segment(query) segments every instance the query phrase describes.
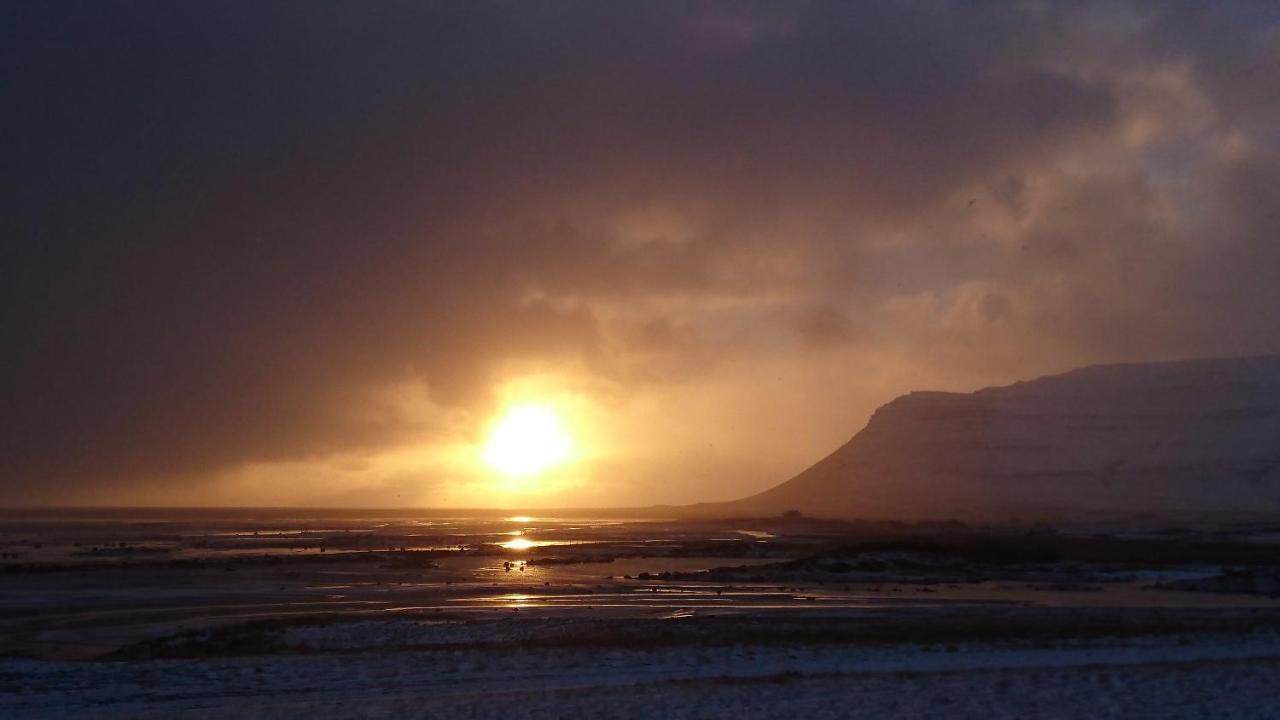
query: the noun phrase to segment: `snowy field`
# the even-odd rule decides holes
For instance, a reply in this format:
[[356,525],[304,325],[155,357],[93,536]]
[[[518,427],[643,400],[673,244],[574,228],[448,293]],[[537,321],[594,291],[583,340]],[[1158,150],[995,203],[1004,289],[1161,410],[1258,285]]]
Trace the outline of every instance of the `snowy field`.
[[897,526],[786,519],[715,523],[512,518],[459,519],[238,517],[10,520],[0,534],[0,720],[225,718],[269,720],[371,718],[964,718],[1280,718],[1280,555],[1268,540],[1276,525],[1136,530]]
[[937,717],[962,718],[1274,718],[1280,716],[1280,637],[1210,637],[1080,641],[1049,647],[1016,643],[869,647],[761,646],[748,643],[727,647],[591,648],[477,649],[88,663],[12,660],[0,662],[0,718],[261,718],[269,720],[347,718],[750,718]]

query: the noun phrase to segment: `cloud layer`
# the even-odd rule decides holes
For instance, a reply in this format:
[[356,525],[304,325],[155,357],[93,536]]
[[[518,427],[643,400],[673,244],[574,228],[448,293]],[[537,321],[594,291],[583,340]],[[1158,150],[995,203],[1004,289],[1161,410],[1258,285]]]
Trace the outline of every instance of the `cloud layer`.
[[[613,437],[549,505],[729,498],[765,487],[853,432],[876,405],[911,387],[973,388],[1092,362],[1280,351],[1280,135],[1280,17],[1269,3],[904,3],[850,4],[400,3],[87,4],[66,2],[4,8],[5,165],[0,437],[4,502],[467,502],[449,491],[467,471],[441,463],[391,471],[376,458],[473,442],[514,382],[537,377],[575,398]],[[336,477],[323,494],[302,477]]]

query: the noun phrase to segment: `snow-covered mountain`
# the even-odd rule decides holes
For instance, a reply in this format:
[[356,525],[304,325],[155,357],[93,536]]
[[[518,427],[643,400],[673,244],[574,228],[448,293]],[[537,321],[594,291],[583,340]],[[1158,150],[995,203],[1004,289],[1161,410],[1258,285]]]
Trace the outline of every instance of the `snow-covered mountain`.
[[822,516],[907,519],[1083,519],[1137,515],[1164,516],[1280,515],[1280,356],[1086,367],[1063,374],[970,393],[912,392],[879,408],[863,430],[826,458],[779,486],[741,501],[698,506],[711,513],[775,514],[789,510]]

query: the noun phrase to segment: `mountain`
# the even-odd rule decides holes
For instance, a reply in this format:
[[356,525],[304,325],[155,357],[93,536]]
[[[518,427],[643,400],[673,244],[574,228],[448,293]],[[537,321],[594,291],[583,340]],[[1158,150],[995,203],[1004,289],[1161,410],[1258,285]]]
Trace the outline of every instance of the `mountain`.
[[1280,515],[1280,356],[1096,366],[972,393],[912,392],[879,408],[862,431],[833,453],[781,485],[747,499],[689,507],[698,514],[773,515],[794,509],[807,515],[874,519],[1077,520],[1139,516],[1162,517]]

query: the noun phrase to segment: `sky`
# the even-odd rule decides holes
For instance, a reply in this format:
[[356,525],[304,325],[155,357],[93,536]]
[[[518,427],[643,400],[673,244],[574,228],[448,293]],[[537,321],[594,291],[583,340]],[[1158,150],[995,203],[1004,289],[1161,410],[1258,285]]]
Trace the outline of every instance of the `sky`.
[[[879,405],[913,389],[972,390],[1094,363],[1280,353],[1280,12],[1272,2],[505,2],[45,2],[0,6],[0,329],[0,505],[224,505],[592,507],[734,499],[778,484],[849,439]],[[515,478],[483,462],[487,438],[514,407],[551,412],[572,444],[563,463]]]

